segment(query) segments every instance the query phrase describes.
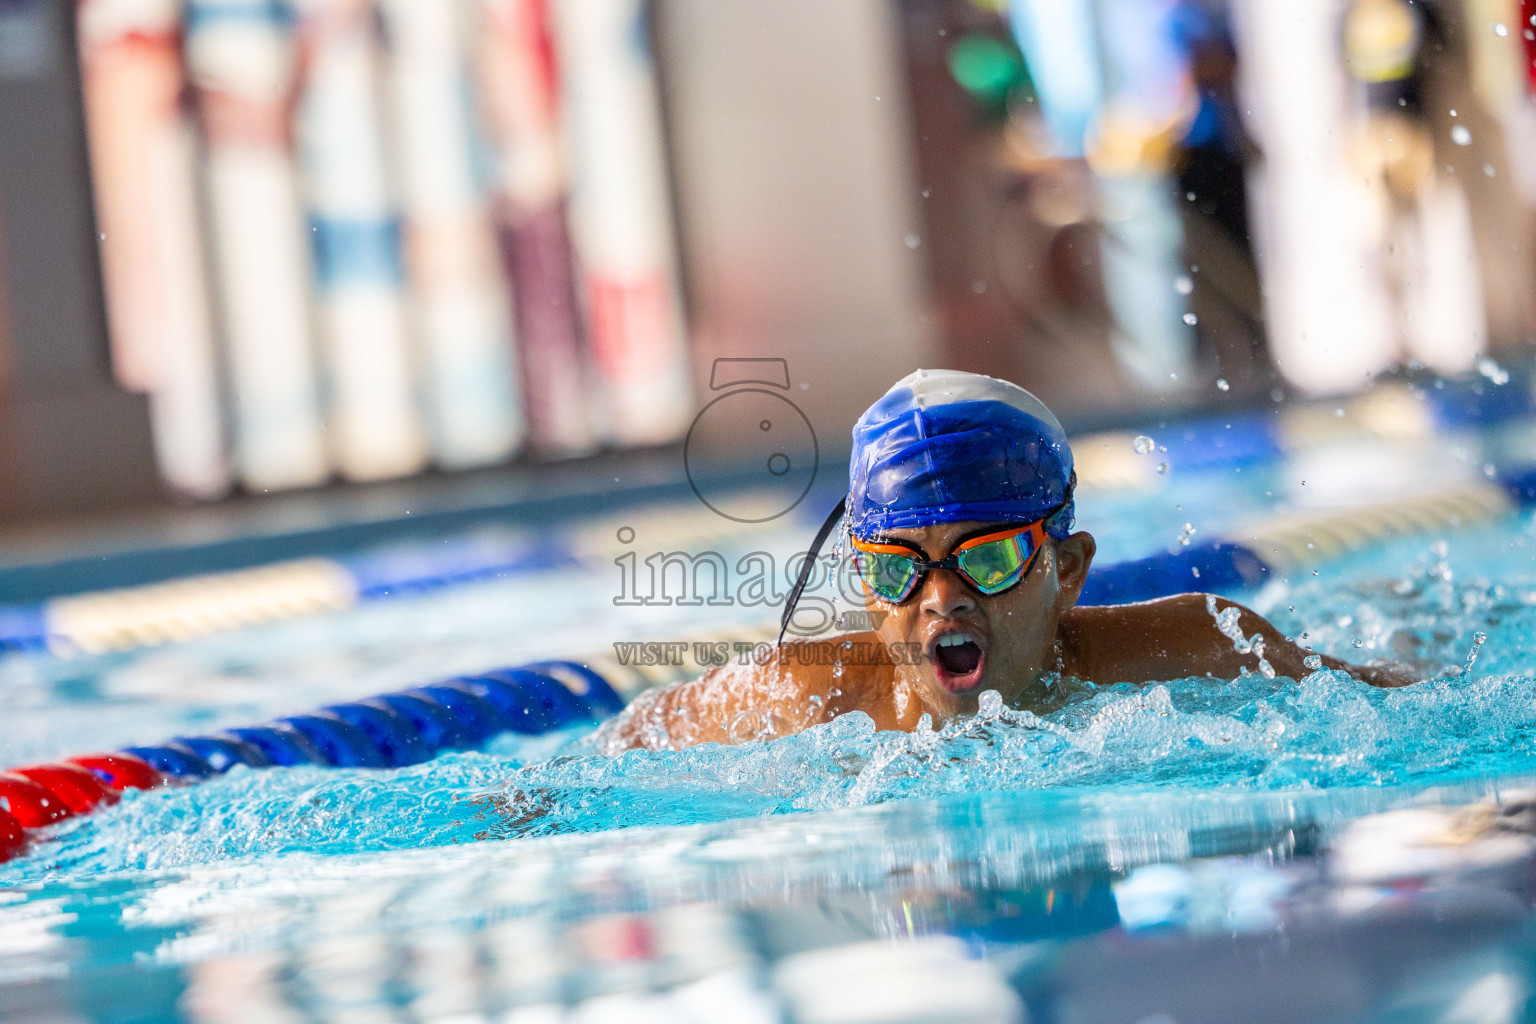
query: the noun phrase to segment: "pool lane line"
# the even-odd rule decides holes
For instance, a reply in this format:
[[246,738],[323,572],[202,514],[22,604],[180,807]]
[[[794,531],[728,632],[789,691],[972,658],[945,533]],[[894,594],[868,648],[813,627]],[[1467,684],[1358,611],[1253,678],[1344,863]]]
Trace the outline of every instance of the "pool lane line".
[[[186,640],[218,631],[330,611],[479,580],[504,577],[582,562],[578,550],[591,554],[598,547],[589,540],[576,546],[467,543],[421,556],[385,550],[340,560],[312,558],[128,589],[59,599],[36,607],[0,609],[0,649],[51,649],[57,653],[96,653]],[[1094,568],[1082,598],[1087,604],[1118,604],[1198,590],[1225,592],[1254,588],[1271,576],[1393,536],[1482,523],[1536,503],[1536,465],[1503,471],[1494,482],[1474,481],[1440,492],[1374,505],[1272,516],[1185,549]]]
[[1128,561],[1092,570],[1079,600],[1086,605],[1123,604],[1196,591],[1228,592],[1258,588],[1268,580],[1314,564],[1347,555],[1392,538],[1483,525],[1507,517],[1536,497],[1536,470],[1532,470],[1528,485],[1531,497],[1525,498],[1507,483],[1468,483],[1431,493],[1363,506],[1295,512],[1270,516],[1227,532],[1221,539],[1192,544],[1181,550]]
[[474,749],[504,732],[538,735],[612,715],[626,705],[615,683],[630,691],[650,682],[634,673],[602,672],[577,661],[551,660],[457,678],[321,708],[248,727],[237,727],[210,734],[177,737],[157,745],[128,747],[110,753],[86,755],[0,772],[0,863],[26,851],[30,832],[116,802],[125,789],[148,789],[170,784],[188,784],[221,775],[240,763],[253,769],[294,765],[386,769],[420,764],[448,751]]
[[[382,547],[335,558],[312,557],[57,598],[30,605],[0,606],[0,650],[47,651],[60,655],[92,654],[179,642],[223,631],[306,616],[345,611],[363,605],[466,584],[591,563],[607,565],[624,545],[615,545],[611,523],[602,523],[538,538],[467,536],[437,543]],[[638,509],[625,521],[651,544],[661,549],[719,546],[745,534],[752,525],[731,523],[701,508],[694,515]]]
[[389,549],[340,558],[303,558],[234,571],[185,577],[148,585],[58,598],[33,605],[0,607],[0,649],[92,654],[182,641],[221,631],[316,614],[345,611],[363,604],[464,584],[573,565],[579,561],[569,546],[555,542],[482,543],[471,539],[456,545],[435,546],[417,557]]

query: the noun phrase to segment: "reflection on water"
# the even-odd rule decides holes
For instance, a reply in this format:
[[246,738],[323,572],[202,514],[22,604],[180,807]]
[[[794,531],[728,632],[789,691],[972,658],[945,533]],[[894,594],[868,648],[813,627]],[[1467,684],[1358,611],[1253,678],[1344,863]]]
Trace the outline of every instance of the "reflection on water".
[[[150,870],[70,871],[46,881],[16,881],[4,898],[0,986],[10,1006],[68,1006],[90,1016],[131,999],[136,1017],[201,1019],[416,1019],[544,1006],[538,1019],[571,1019],[772,1020],[786,1006],[801,1020],[866,1020],[822,1013],[853,990],[905,993],[894,1019],[1015,1020],[1020,999],[1046,1019],[1135,1021],[1159,1009],[1220,1009],[1173,1019],[1307,1019],[1442,994],[1468,963],[1522,963],[1531,860],[1520,822],[1506,831],[1518,844],[1479,858],[1499,829],[1491,810],[1455,817],[1417,812],[1431,822],[1363,830],[1348,823],[1373,810],[1487,799],[1504,787],[1472,782],[1456,787],[1365,788],[1317,792],[1042,791],[911,800],[858,809],[710,824],[335,855],[307,852],[221,859]],[[1397,872],[1367,879],[1350,874],[1349,850],[1374,843],[1355,863],[1397,864]],[[975,972],[964,993],[910,981],[964,969]],[[1512,967],[1500,992],[1523,1001],[1529,975]],[[1417,843],[1434,851],[1430,861],[1390,855]]]

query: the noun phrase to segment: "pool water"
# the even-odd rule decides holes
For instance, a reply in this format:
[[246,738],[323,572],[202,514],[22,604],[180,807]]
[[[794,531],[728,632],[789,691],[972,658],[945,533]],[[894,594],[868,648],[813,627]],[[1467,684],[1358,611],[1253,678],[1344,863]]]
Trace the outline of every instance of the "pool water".
[[[878,733],[858,714],[782,740],[603,757],[589,728],[534,739],[511,737],[397,772],[239,768],[205,785],[131,793],[115,807],[55,826],[26,858],[0,867],[0,1018],[71,1020],[945,1021],[1524,1020],[1536,991],[1529,836],[1517,813],[1423,810],[1516,803],[1535,775],[1536,522],[1518,514],[1486,527],[1402,538],[1277,578],[1245,598],[1288,634],[1342,659],[1411,659],[1426,681],[1399,691],[1374,690],[1339,674],[1175,680],[1152,686],[1062,684],[1044,716],[987,705],[980,716],[911,734]],[[500,664],[600,650],[613,640],[688,637],[772,618],[761,607],[617,608],[611,551],[578,567],[491,581],[149,651],[69,659],[13,654],[0,663],[0,759],[17,763],[230,725]],[[1163,549],[1303,499],[1291,464],[1176,477],[1146,491],[1081,495],[1078,516],[1110,561]],[[794,551],[813,527],[807,517],[721,542],[729,561],[751,550]]]

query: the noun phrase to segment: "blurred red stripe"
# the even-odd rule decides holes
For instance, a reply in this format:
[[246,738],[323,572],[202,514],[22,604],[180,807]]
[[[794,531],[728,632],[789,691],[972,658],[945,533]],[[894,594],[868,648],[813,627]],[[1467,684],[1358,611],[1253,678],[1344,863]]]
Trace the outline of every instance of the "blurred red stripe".
[[23,776],[37,783],[54,795],[72,812],[83,813],[91,810],[103,803],[111,803],[117,801],[117,794],[108,788],[91,772],[75,765],[51,764],[12,769],[14,774]]

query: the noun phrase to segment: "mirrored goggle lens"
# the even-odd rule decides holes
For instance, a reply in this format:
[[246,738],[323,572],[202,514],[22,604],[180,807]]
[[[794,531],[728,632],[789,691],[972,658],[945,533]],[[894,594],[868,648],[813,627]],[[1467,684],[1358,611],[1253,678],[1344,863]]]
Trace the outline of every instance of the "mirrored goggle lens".
[[1010,588],[1021,579],[1037,546],[1032,533],[1025,532],[963,549],[958,555],[958,563],[963,572],[983,594],[991,595]]
[[856,556],[855,563],[859,578],[872,593],[884,600],[893,603],[898,603],[906,598],[914,587],[919,572],[912,558],[896,553],[859,551]]

